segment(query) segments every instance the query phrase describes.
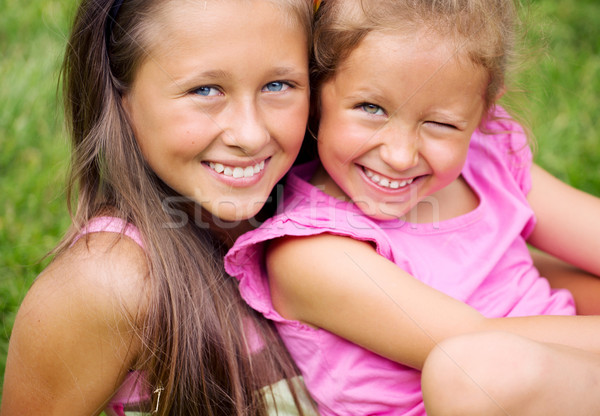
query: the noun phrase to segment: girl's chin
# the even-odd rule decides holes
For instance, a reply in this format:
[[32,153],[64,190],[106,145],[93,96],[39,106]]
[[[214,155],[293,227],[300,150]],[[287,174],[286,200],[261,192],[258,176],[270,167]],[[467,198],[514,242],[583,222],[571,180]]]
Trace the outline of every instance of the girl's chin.
[[410,211],[410,207],[404,206],[400,207],[387,204],[368,202],[355,202],[356,206],[367,216],[374,219],[383,221],[396,220],[406,220],[406,214]]
[[212,218],[212,222],[225,229],[229,227],[234,227],[241,222],[252,220],[260,211],[266,203],[267,197],[258,199],[253,202],[241,201],[225,201],[219,204],[221,206],[203,207],[209,212],[208,216]]

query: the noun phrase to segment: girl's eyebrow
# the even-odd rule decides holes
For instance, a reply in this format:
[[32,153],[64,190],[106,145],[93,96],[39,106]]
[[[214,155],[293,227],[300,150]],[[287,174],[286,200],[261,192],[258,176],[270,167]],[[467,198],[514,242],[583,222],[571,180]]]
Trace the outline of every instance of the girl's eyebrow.
[[298,71],[298,69],[294,67],[283,66],[281,67],[276,67],[272,72],[273,75],[278,76],[298,75],[302,75],[307,74],[308,70]]
[[353,101],[366,101],[376,103],[385,103],[386,101],[384,95],[378,93],[373,91],[369,91],[365,89],[366,90],[360,90],[353,93],[345,97],[346,100]]
[[194,83],[201,79],[203,82],[207,81],[227,79],[231,79],[232,77],[231,73],[223,70],[209,70],[198,73],[194,73],[190,75],[184,75],[180,77],[173,77],[172,79],[174,84],[179,85],[186,85],[190,83]]

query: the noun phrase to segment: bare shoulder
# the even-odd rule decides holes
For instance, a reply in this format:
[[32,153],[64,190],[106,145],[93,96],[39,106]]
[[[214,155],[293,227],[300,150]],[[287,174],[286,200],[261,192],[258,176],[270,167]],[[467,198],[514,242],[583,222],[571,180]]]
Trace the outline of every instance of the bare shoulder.
[[39,305],[47,304],[50,308],[56,301],[61,305],[69,304],[75,312],[79,307],[102,315],[111,314],[117,310],[124,310],[133,316],[142,314],[145,309],[148,268],[144,250],[132,240],[115,233],[91,233],[87,238],[82,238],[68,250],[50,264],[37,279],[30,290],[22,307],[28,307],[32,302],[35,309],[44,310]]
[[354,255],[358,253],[370,256],[378,254],[370,243],[353,239],[349,237],[325,233],[306,237],[283,237],[273,241],[268,246],[266,259],[269,276],[278,279],[285,279],[294,275],[304,275],[310,271],[322,270],[336,267],[336,262],[350,259]]
[[[139,245],[129,238],[115,233],[101,232],[90,234],[86,238],[82,238],[67,252],[59,258],[40,276],[39,281],[45,280],[47,274],[53,275],[47,279],[55,283],[84,288],[90,284],[97,296],[114,296],[134,306],[139,301],[138,297],[147,286],[148,266],[145,253]],[[58,276],[59,282],[55,281]]]
[[139,356],[141,343],[135,333],[145,316],[148,295],[145,291],[148,269],[143,250],[133,241],[113,233],[95,233],[81,239],[47,267],[32,286],[19,309],[10,342],[2,404],[2,414],[94,414],[99,411]]

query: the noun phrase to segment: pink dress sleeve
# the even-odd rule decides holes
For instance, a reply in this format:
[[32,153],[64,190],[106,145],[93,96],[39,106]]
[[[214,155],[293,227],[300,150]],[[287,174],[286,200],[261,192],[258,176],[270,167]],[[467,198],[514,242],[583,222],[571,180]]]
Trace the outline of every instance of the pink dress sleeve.
[[500,106],[496,106],[492,116],[492,120],[488,121],[484,126],[485,131],[490,134],[490,142],[497,146],[504,157],[504,162],[510,172],[519,185],[522,192],[527,195],[531,189],[531,179],[530,172],[533,162],[533,154],[531,150],[529,139],[521,125],[516,121]]

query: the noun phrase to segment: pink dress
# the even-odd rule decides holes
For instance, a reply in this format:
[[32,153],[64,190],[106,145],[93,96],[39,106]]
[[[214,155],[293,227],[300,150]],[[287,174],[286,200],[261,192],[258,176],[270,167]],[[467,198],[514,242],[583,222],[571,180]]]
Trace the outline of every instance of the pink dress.
[[[136,410],[140,408],[140,404],[150,404],[151,392],[143,388],[143,377],[141,373],[137,371],[131,371],[109,402],[105,410],[106,416],[127,416],[126,410]],[[79,236],[78,235],[73,244],[81,237],[86,234],[97,232],[106,232],[121,233],[130,238],[143,248],[144,246],[140,236],[139,230],[131,224],[128,224],[119,218],[113,217],[97,217],[92,219]]]
[[550,314],[573,315],[575,311],[572,295],[566,290],[553,291],[534,267],[525,241],[535,225],[535,217],[525,198],[531,187],[530,170],[532,162],[531,154],[521,127],[499,108],[496,113],[504,119],[487,123],[485,130],[494,134],[474,133],[462,175],[481,201],[476,209],[462,216],[433,223],[410,223],[402,220],[380,221],[367,217],[353,204],[333,198],[308,183],[316,168],[316,163],[299,166],[289,174],[284,193],[283,211],[263,224],[260,228],[241,236],[226,256],[226,271],[240,280],[240,292],[247,303],[275,323],[281,336],[304,376],[304,380],[322,415],[425,415],[420,386],[420,372],[377,355],[322,329],[315,329],[296,321],[288,320],[279,315],[272,305],[264,262],[264,242],[284,236],[306,236],[327,233],[373,242],[378,252],[421,281],[470,305],[488,317],[499,317]]

